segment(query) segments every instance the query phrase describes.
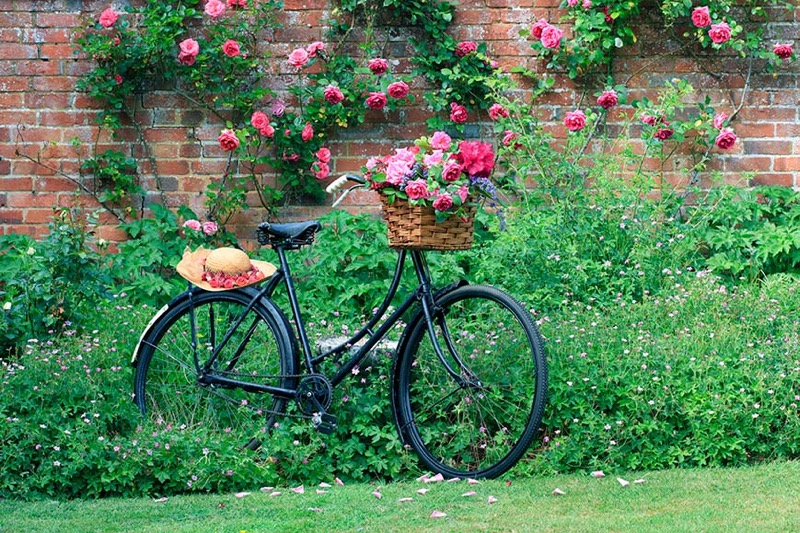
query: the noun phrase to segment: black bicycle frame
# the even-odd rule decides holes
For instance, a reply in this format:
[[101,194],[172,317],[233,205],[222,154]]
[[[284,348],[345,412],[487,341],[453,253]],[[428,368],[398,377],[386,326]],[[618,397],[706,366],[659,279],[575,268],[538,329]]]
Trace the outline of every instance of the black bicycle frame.
[[[288,399],[294,398],[296,390],[237,380],[214,374],[212,370],[220,351],[229,341],[234,332],[239,328],[255,305],[264,297],[270,298],[282,281],[285,285],[308,374],[316,373],[316,365],[330,356],[344,352],[363,339],[368,337],[362,346],[349,358],[329,381],[335,387],[354,369],[385,336],[407,310],[418,301],[421,305],[436,354],[452,377],[461,385],[467,381],[451,367],[435,339],[433,291],[426,259],[422,252],[414,250],[410,253],[419,284],[416,290],[373,332],[375,326],[388,309],[399,287],[407,253],[406,249],[399,251],[394,275],[387,294],[381,304],[367,323],[347,340],[317,356],[313,357],[286,255],[286,250],[281,247],[275,247],[281,266],[266,284],[252,299],[215,347],[210,357],[202,367],[194,356],[200,383],[240,388],[250,392],[264,392]],[[254,331],[254,324],[250,328],[235,351],[231,367],[235,362]],[[191,311],[193,348],[197,346],[193,311]],[[445,338],[448,345],[453,341],[445,330]],[[462,362],[457,360],[458,366],[464,369]]]

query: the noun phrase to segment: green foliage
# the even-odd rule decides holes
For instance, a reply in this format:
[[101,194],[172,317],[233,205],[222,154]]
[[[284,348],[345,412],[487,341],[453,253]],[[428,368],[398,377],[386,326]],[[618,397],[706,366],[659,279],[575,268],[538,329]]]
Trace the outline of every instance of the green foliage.
[[122,153],[112,150],[106,151],[84,161],[81,166],[81,171],[91,173],[95,178],[93,192],[101,203],[121,204],[132,195],[144,193],[138,181],[136,161]]
[[49,226],[49,235],[39,242],[22,235],[0,236],[0,254],[4,267],[0,276],[0,298],[4,302],[2,328],[0,338],[0,355],[13,351],[13,347],[30,338],[46,336],[69,321],[78,324],[91,322],[96,302],[107,294],[107,287],[111,281],[105,258],[97,252],[92,232],[93,218],[85,220],[77,210],[57,209]]
[[750,189],[727,186],[717,186],[702,201],[707,207],[701,211],[707,217],[700,237],[708,255],[707,265],[718,272],[734,276],[743,276],[750,281],[773,273],[788,273],[797,274],[800,263],[800,194],[786,187],[757,187]]

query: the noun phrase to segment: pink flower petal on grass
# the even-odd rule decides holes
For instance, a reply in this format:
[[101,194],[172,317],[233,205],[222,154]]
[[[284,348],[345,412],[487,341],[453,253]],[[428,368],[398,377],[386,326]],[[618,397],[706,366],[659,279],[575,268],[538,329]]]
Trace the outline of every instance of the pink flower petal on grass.
[[270,497],[276,497],[282,494],[278,491],[274,491],[269,494]]
[[624,487],[629,485],[631,483],[626,480],[618,477],[617,480],[620,484],[620,485]]
[[487,503],[492,504],[496,502],[497,500],[494,496],[490,495],[487,499]]
[[425,480],[425,483],[429,483],[438,482],[444,481],[444,476],[440,473],[437,474]]
[[635,479],[633,483],[637,484],[641,484],[646,482],[646,480],[644,479]]
[[334,480],[336,485],[340,486],[344,486],[344,484],[342,480],[340,478],[336,477]]
[[314,512],[322,512],[322,509],[317,507],[309,507],[308,510]]
[[559,488],[555,488],[552,492],[552,494],[557,495],[565,495],[566,493],[562,490]]
[[416,481],[419,482],[427,482],[430,476],[427,474],[423,474],[423,475],[417,478]]
[[243,498],[248,496],[252,493],[248,492],[238,492],[233,495],[238,498]]
[[154,499],[153,501],[156,503],[162,503],[167,501],[169,499],[166,497],[161,497],[163,498]]
[[470,478],[469,479],[468,477],[467,482],[469,485],[473,485],[480,484],[480,481]]
[[447,482],[457,482],[461,480],[461,478],[455,477],[447,480]]
[[327,483],[323,482],[322,481],[319,485],[320,488],[331,488],[331,485]]
[[300,486],[293,488],[289,489],[293,492],[299,494],[304,494],[305,490],[303,485],[300,485]]
[[591,474],[592,477],[599,478],[605,477],[605,475],[603,471],[599,471],[599,470],[597,471],[593,471]]
[[398,501],[400,503],[413,501],[413,498],[411,497],[402,497],[404,498],[399,498]]
[[424,495],[430,489],[421,488],[423,489],[418,489],[416,492],[419,494]]
[[460,495],[463,497],[469,497],[473,496],[477,494],[475,491],[470,491]]
[[443,518],[447,516],[446,514],[440,511],[436,510],[435,510],[431,513],[430,518]]
[[274,487],[264,486],[266,487],[261,487],[260,490],[262,492],[270,492],[274,490]]
[[377,490],[372,492],[372,495],[378,499],[380,499],[383,497],[381,493]]
[[317,489],[316,489],[316,494],[325,494],[329,492],[327,490]]

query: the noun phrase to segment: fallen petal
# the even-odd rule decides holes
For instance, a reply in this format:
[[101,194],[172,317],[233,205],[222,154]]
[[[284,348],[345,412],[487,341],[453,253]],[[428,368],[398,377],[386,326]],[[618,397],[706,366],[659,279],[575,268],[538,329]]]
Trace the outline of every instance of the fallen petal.
[[265,487],[261,487],[260,490],[262,492],[270,492],[274,490],[274,487],[270,487],[266,486]]
[[413,501],[413,498],[411,497],[404,497],[398,499],[398,502],[408,502]]
[[552,494],[557,495],[565,495],[566,493],[562,490],[559,488],[555,488],[552,492]]
[[494,496],[490,495],[487,499],[487,502],[490,504],[492,504],[496,502],[497,500]]
[[461,478],[455,477],[447,480],[447,482],[457,482],[461,480]]
[[506,486],[511,486],[512,482],[509,480],[506,481]]
[[336,477],[334,480],[336,484],[336,485],[340,486],[344,486],[344,484],[342,480],[340,478]]
[[161,497],[163,498],[154,499],[153,501],[156,503],[162,503],[167,501],[169,499],[166,497]]
[[466,480],[469,485],[473,485],[480,484],[480,481],[470,478]]
[[592,477],[599,478],[605,477],[605,475],[603,471],[593,471],[591,474]]
[[423,475],[417,478],[416,481],[419,482],[427,482],[430,476],[427,474],[423,474]]
[[322,512],[322,509],[317,507],[311,507],[307,510],[314,512]]
[[462,493],[462,497],[469,497],[473,496],[477,494],[475,491],[470,491],[463,494]]
[[331,488],[331,485],[327,483],[323,482],[322,481],[319,485],[319,487],[324,488]]
[[419,494],[420,494],[424,495],[429,489],[422,488],[415,491]]
[[277,491],[274,491],[269,494],[270,497],[275,497],[281,495],[281,492]]
[[620,484],[620,485],[624,487],[629,485],[630,483],[626,480],[621,478],[617,478],[617,480]]
[[425,480],[425,483],[429,483],[438,482],[444,481],[444,476],[440,473],[437,474]]
[[293,488],[290,489],[292,492],[300,494],[304,494],[305,490],[303,485],[300,485],[300,486]]
[[635,482],[633,483],[637,484],[641,484],[646,482],[646,480],[644,479],[637,479],[633,481]]
[[378,491],[374,491],[373,490],[372,495],[378,499],[380,499],[382,498],[382,494]]
[[234,494],[234,496],[238,498],[243,498],[248,496],[252,493],[248,492],[239,492]]
[[316,489],[316,493],[319,494],[324,494],[328,493],[328,491],[319,489]]
[[446,514],[440,511],[436,510],[435,510],[431,513],[430,518],[443,518],[447,516]]

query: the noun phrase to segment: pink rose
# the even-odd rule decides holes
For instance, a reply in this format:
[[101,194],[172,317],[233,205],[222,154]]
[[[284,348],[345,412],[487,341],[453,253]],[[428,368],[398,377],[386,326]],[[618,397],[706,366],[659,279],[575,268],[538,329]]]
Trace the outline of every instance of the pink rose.
[[233,9],[239,8],[243,8],[247,7],[247,0],[227,0],[227,6]]
[[292,66],[299,69],[308,63],[309,59],[309,54],[305,49],[301,48],[297,48],[289,54],[287,62]]
[[109,28],[113,26],[119,18],[118,14],[113,8],[109,7],[102,12],[99,18],[99,23],[105,28]]
[[510,146],[518,137],[517,133],[510,130],[505,130],[501,143],[505,146]]
[[719,24],[713,24],[710,29],[708,33],[712,41],[716,44],[722,44],[728,41],[731,37],[731,30],[728,24],[724,22],[720,22]]
[[501,105],[495,102],[489,109],[489,115],[491,119],[496,120],[500,118],[509,118],[509,112]]
[[642,114],[641,117],[642,122],[646,124],[654,127],[657,121],[656,117],[652,116],[653,115]]
[[467,110],[464,106],[454,102],[450,104],[451,109],[449,119],[458,124],[462,124],[468,120],[468,114]]
[[410,165],[400,160],[390,160],[385,169],[386,182],[396,186],[401,183],[410,170]]
[[438,195],[433,204],[434,209],[438,211],[446,211],[453,206],[453,200],[451,196],[447,193],[443,193]]
[[553,26],[549,25],[543,29],[540,40],[543,46],[550,49],[554,49],[559,47],[563,36],[563,31]]
[[330,167],[327,162],[320,161],[316,161],[312,166],[312,171],[315,177],[321,180],[327,178],[330,174]]
[[494,154],[491,144],[478,141],[461,141],[459,144],[459,153],[463,161],[463,170],[467,175],[477,177],[488,177],[492,172],[494,165]]
[[271,111],[272,115],[276,117],[281,117],[285,113],[286,105],[284,101],[280,99],[277,99],[272,102]]
[[209,16],[214,19],[220,17],[226,10],[226,4],[219,0],[208,0],[205,7],[204,12]]
[[423,157],[423,163],[426,167],[430,167],[440,165],[443,160],[443,150],[435,150],[429,154],[428,154]]
[[665,122],[662,128],[661,126],[655,133],[653,137],[659,140],[664,141],[672,137],[674,133],[673,129],[669,127],[669,123]]
[[259,129],[259,132],[262,136],[270,138],[274,136],[275,131],[274,127],[270,124],[268,124],[262,128]]
[[716,138],[715,141],[716,146],[721,149],[726,150],[730,148],[736,143],[737,137],[733,130],[730,128],[722,128]]
[[[591,8],[592,4],[591,0],[583,0],[582,6],[585,10]],[[609,22],[609,17],[606,11],[606,21]],[[609,8],[605,7],[606,10]]]
[[180,63],[191,66],[195,63],[196,57],[199,53],[199,43],[193,39],[189,38],[179,43],[180,53],[179,51],[178,59]]
[[379,110],[383,108],[387,103],[387,99],[386,95],[382,92],[371,92],[369,96],[366,100],[366,105],[371,109],[375,110]]
[[457,192],[457,194],[461,200],[462,203],[466,201],[468,197],[469,193],[469,190],[467,184],[460,186]]
[[284,153],[283,156],[284,161],[290,162],[293,163],[297,163],[300,159],[300,158],[299,154],[293,152],[293,153],[288,154]]
[[229,57],[234,57],[239,56],[241,52],[239,43],[237,41],[230,39],[225,41],[222,47],[223,53]]
[[773,49],[774,54],[779,58],[783,60],[791,58],[793,54],[792,43],[786,44],[776,44]]
[[726,120],[729,118],[728,115],[723,112],[716,114],[713,119],[713,124],[714,128],[718,129],[722,128]]
[[331,153],[329,149],[325,147],[321,147],[316,153],[316,156],[319,161],[325,163],[329,163],[331,159]]
[[390,84],[387,89],[387,92],[390,97],[397,99],[401,99],[407,96],[409,92],[409,87],[405,82],[401,81],[397,81]]
[[340,103],[344,100],[344,96],[341,90],[337,87],[332,85],[328,85],[323,92],[324,97],[326,101],[333,105]]
[[261,111],[255,111],[251,116],[250,124],[256,129],[260,130],[264,128],[269,125],[269,119],[266,114]]
[[575,7],[578,3],[579,0],[568,0],[568,2],[567,2],[569,7]]
[[385,73],[388,69],[388,63],[385,59],[381,58],[375,58],[368,61],[368,67],[374,74],[379,75]]
[[691,15],[692,22],[695,26],[699,28],[703,28],[707,27],[711,24],[711,20],[709,11],[709,7],[704,6],[702,7],[698,7],[694,9]]
[[463,171],[461,165],[456,162],[451,160],[446,162],[443,168],[442,173],[442,178],[444,181],[451,182],[457,181],[461,175]]
[[202,230],[204,234],[210,236],[214,234],[218,231],[218,227],[216,223],[212,221],[207,221],[202,224]]
[[202,227],[200,222],[196,220],[192,219],[188,220],[186,220],[182,226],[191,229],[195,231],[200,231]]
[[598,97],[597,102],[602,108],[606,109],[610,109],[618,104],[618,97],[617,93],[613,90],[609,90],[604,92]]
[[531,29],[531,33],[532,37],[538,40],[541,39],[544,28],[550,26],[549,22],[543,18],[536,21],[533,25]]
[[410,181],[406,184],[405,191],[407,195],[410,200],[417,200],[427,198],[429,194],[427,186],[427,182],[423,179],[418,179]]
[[228,129],[224,129],[218,137],[218,141],[221,148],[226,151],[232,151],[239,147],[239,140],[234,131]]
[[462,41],[456,45],[455,50],[455,54],[459,57],[463,57],[473,52],[477,51],[477,43],[470,41]]
[[576,111],[567,112],[565,117],[563,121],[564,125],[571,131],[579,131],[586,126],[586,117],[584,112],[580,110],[574,110]]
[[439,150],[448,150],[451,145],[451,138],[447,133],[440,131],[436,131],[432,136],[430,142],[432,148]]
[[306,123],[301,133],[301,137],[303,141],[307,142],[312,139],[314,134],[314,130],[311,124],[312,123]]
[[312,42],[306,49],[310,57],[315,57],[320,52],[326,52],[326,45],[322,42]]

